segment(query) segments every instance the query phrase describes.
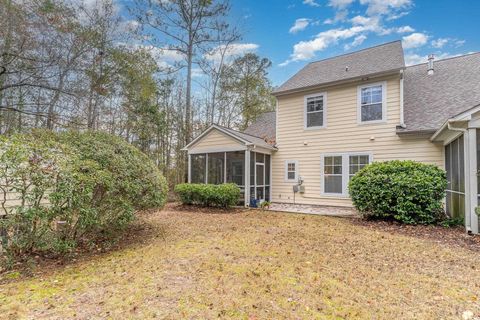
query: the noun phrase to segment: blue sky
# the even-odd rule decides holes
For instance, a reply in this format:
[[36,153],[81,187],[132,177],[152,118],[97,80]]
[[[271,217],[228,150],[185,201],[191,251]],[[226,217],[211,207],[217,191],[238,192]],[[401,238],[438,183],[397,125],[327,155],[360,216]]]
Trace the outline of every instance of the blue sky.
[[434,53],[437,59],[471,52],[480,51],[480,1],[412,0],[233,0],[232,19],[239,21],[245,34],[242,41],[245,51],[256,51],[259,55],[269,58],[272,62],[270,77],[274,85],[280,85],[302,67],[309,62],[395,40],[403,40],[407,65],[426,61],[426,56],[430,53]]

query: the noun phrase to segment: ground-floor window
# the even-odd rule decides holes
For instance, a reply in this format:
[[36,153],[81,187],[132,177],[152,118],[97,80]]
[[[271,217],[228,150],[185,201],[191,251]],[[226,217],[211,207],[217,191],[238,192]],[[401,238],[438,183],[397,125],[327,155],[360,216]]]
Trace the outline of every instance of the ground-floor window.
[[348,181],[361,169],[372,161],[372,156],[368,153],[343,153],[339,154],[322,154],[321,161],[322,182],[321,189],[323,194],[329,195],[348,196]]
[[445,146],[445,167],[447,175],[446,206],[446,213],[452,217],[464,217],[465,213],[465,189],[464,156],[464,138],[463,135]]

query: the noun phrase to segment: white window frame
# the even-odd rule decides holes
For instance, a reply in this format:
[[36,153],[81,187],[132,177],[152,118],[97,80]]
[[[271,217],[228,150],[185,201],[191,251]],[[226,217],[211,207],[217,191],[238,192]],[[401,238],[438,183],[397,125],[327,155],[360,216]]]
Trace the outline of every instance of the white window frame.
[[[304,96],[304,105],[303,109],[304,113],[304,130],[313,130],[325,128],[327,127],[327,93],[325,92],[321,92],[319,93],[311,94]],[[310,98],[317,97],[322,95],[323,99],[323,112],[322,110],[323,116],[323,125],[321,126],[315,126],[307,127],[307,100]]]
[[[381,81],[383,82],[372,83],[361,85],[357,87],[357,124],[368,124],[383,123],[387,121],[387,85],[386,81]],[[378,120],[362,121],[361,114],[362,109],[361,98],[362,89],[376,86],[382,86],[382,119]]]
[[[373,152],[347,152],[345,153],[327,153],[321,154],[320,161],[321,177],[320,188],[322,196],[328,196],[335,197],[348,198],[348,185],[350,178],[349,156],[357,156],[364,155],[369,157],[369,164],[373,163]],[[324,172],[325,157],[331,157],[334,156],[342,156],[342,193],[331,193],[325,192],[325,170]]]
[[[286,160],[285,163],[284,174],[284,178],[285,182],[292,182],[294,183],[298,181],[298,172],[299,170],[298,165],[298,161],[296,160]],[[295,175],[294,179],[288,179],[288,165],[290,164],[294,164],[295,166]]]

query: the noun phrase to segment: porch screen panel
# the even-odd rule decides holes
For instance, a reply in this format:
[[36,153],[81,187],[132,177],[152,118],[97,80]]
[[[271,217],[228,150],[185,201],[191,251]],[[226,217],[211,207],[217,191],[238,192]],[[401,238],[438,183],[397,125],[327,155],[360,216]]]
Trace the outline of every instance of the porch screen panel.
[[191,156],[191,183],[205,183],[206,165],[206,155],[204,154],[194,154],[192,155]]
[[241,187],[245,185],[245,151],[239,151],[235,152],[226,152],[227,162],[227,183],[234,183]]
[[463,135],[453,141],[445,147],[445,165],[447,176],[446,205],[446,211],[449,216],[454,217],[464,217],[465,209],[465,186],[464,163],[464,140]]
[[222,151],[221,153],[209,153],[208,156],[208,183],[211,184],[220,184],[224,183],[224,159],[225,155]]

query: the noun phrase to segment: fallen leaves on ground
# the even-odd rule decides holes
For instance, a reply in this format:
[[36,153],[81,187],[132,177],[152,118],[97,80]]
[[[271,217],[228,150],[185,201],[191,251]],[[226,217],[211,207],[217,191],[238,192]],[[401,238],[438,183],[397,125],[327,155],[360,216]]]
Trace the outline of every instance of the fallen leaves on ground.
[[[455,241],[437,241],[433,238],[396,230],[394,226],[377,227],[350,219],[250,210],[237,210],[233,212],[185,207],[170,204],[161,212],[142,214],[133,233],[136,241],[129,241],[114,251],[80,258],[77,262],[34,273],[35,277],[16,277],[0,286],[0,317],[15,319],[21,318],[78,319],[130,318],[197,319],[338,319],[342,318],[367,319],[459,319],[467,310],[480,317],[480,280],[478,252]],[[148,231],[142,239],[142,230]]]

